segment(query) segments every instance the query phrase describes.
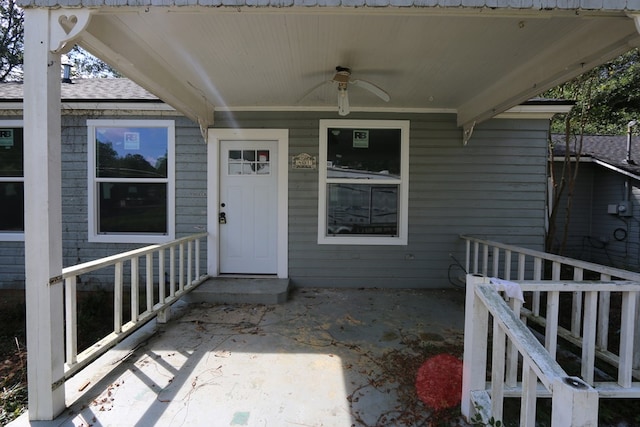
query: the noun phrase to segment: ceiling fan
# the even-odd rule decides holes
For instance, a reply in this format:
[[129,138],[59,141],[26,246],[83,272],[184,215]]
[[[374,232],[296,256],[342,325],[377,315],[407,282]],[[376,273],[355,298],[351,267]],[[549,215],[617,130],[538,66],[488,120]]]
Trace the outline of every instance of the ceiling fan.
[[[338,84],[338,114],[341,116],[345,116],[350,113],[350,109],[348,95],[348,86],[350,85],[357,86],[369,91],[386,102],[390,100],[389,94],[379,87],[369,81],[357,79],[351,79],[351,69],[346,67],[337,66],[335,75],[333,77],[329,82]],[[310,92],[316,89],[326,82],[323,82],[312,89]]]

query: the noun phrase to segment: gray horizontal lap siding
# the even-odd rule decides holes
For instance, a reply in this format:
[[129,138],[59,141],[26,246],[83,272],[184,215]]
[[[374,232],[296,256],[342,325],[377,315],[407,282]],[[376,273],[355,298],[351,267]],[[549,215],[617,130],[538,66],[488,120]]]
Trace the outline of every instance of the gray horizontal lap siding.
[[[451,253],[462,261],[465,247],[457,237],[461,234],[469,234],[541,250],[544,242],[546,183],[546,143],[548,122],[541,120],[493,120],[477,127],[468,146],[462,146],[462,135],[453,115],[439,114],[374,114],[352,113],[348,119],[393,119],[410,120],[409,245],[403,246],[317,245],[318,171],[289,170],[289,274],[295,286],[418,288],[440,288],[448,286],[447,272]],[[276,128],[289,129],[289,156],[305,153],[318,157],[319,119],[337,118],[335,114],[304,113],[216,113],[215,127]]]
[[[158,119],[175,121],[176,178],[175,199],[176,237],[182,237],[206,230],[206,145],[197,126],[183,116],[173,117],[163,115],[163,117],[122,115],[110,116],[97,114],[84,116],[72,115],[62,115],[62,171],[63,187],[62,191],[63,241],[63,265],[68,266],[101,258],[145,246],[147,244],[97,243],[88,242],[87,179],[87,119],[131,119],[149,120]],[[24,284],[24,242],[0,242],[0,288],[21,288]],[[112,280],[111,273],[103,272],[83,276],[79,289],[111,288]],[[205,248],[202,244],[203,254],[201,261],[201,270],[206,266]]]
[[[462,135],[452,114],[374,114],[352,113],[348,119],[391,119],[410,120],[410,166],[409,241],[408,246],[317,245],[318,171],[289,170],[289,275],[296,286],[422,288],[448,287],[447,272],[451,253],[462,261],[465,247],[457,236],[467,234],[537,249],[543,249],[546,184],[546,146],[547,124],[544,120],[492,120],[477,127],[468,146],[462,146]],[[64,266],[108,256],[144,245],[87,243],[87,136],[86,119],[91,118],[112,118],[100,115],[89,117],[63,116],[63,246]],[[206,146],[196,125],[185,118],[176,117],[176,236],[181,237],[203,230],[206,226]],[[319,119],[337,118],[336,114],[303,112],[217,112],[214,127],[272,128],[289,129],[289,156],[305,153],[318,157]],[[12,286],[22,278],[23,243],[3,242],[0,246],[0,286]],[[108,276],[95,276],[85,282],[107,287],[111,281]]]

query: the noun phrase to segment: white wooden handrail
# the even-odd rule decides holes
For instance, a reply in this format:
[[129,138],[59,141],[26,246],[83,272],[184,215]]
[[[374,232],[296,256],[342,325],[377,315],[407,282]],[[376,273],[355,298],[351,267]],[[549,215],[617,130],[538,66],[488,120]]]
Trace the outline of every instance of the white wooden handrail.
[[[614,325],[610,325],[611,292],[626,291],[621,283],[609,289],[598,289],[597,293],[584,293],[585,287],[578,285],[573,291],[571,306],[571,321],[568,329],[558,326],[559,297],[562,287],[561,276],[571,277],[573,281],[587,285],[592,282],[584,281],[585,273],[590,272],[592,277],[597,276],[600,282],[610,282],[612,278],[633,282],[640,282],[640,273],[620,269],[506,244],[465,235],[460,237],[466,242],[466,254],[465,269],[469,273],[520,281],[527,279],[540,282],[543,278],[552,280],[546,285],[537,284],[531,291],[529,306],[521,311],[529,320],[545,327],[545,347],[552,353],[556,351],[558,336],[582,347],[582,341],[593,343],[593,349],[585,349],[583,356],[589,358],[594,356],[618,368],[619,356],[610,350],[609,335]],[[623,351],[631,353],[633,375],[640,379],[640,328],[631,328],[626,324],[619,327],[625,330],[625,345],[632,345],[632,349],[625,347]],[[632,304],[636,307],[640,306],[640,293],[636,292],[625,296],[625,308]],[[632,325],[640,323],[640,313],[637,309],[635,313],[627,314],[626,321]],[[541,292],[547,292],[547,301],[545,318],[541,316]],[[588,317],[584,330],[580,327],[584,316]],[[557,286],[558,288],[543,290],[540,286]],[[587,360],[587,365],[592,365],[595,361]],[[635,301],[626,300],[635,297]],[[545,269],[545,262],[549,268]]]
[[[77,265],[68,267],[63,269],[61,278],[64,282],[65,290],[65,344],[66,350],[65,379],[70,377],[150,320],[157,316],[160,322],[168,321],[168,309],[174,302],[206,280],[208,276],[200,272],[201,246],[200,241],[209,235],[205,232],[181,238],[164,244],[149,246]],[[77,352],[77,298],[78,276],[113,266],[114,319],[113,331],[81,353]],[[124,296],[124,271],[128,263],[130,272],[130,321],[123,323]],[[143,283],[145,293],[144,310],[140,312],[140,274],[143,274]],[[166,295],[165,273],[169,278],[169,295]],[[145,269],[140,270],[140,259],[144,259]],[[178,268],[176,268],[176,255],[178,259]],[[187,255],[185,261],[185,246]],[[156,274],[157,282],[153,279]],[[166,261],[168,255],[168,268]]]
[[[505,385],[509,380],[505,376],[506,353],[505,338],[512,346],[522,358],[520,427],[536,426],[536,403],[538,396],[538,381],[552,398],[552,427],[561,427],[577,425],[596,425],[598,412],[598,392],[579,378],[569,376],[506,303],[491,284],[489,278],[475,275],[468,275],[465,308],[465,325],[463,387],[461,409],[464,416],[469,420],[478,412],[485,423],[492,417],[497,420],[502,420]],[[493,319],[493,334],[490,384],[488,388],[485,384],[487,364],[489,314]]]

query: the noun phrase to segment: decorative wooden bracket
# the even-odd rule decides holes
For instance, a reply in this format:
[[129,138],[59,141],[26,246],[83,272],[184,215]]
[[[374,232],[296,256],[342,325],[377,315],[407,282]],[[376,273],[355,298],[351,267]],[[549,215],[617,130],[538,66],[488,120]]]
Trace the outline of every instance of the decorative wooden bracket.
[[74,44],[71,43],[87,26],[91,16],[91,11],[88,9],[57,9],[50,11],[50,29],[49,40],[52,52],[57,53],[64,53],[70,50]]
[[474,121],[471,123],[467,123],[463,125],[463,144],[465,147],[468,143],[473,133],[475,126],[476,122]]

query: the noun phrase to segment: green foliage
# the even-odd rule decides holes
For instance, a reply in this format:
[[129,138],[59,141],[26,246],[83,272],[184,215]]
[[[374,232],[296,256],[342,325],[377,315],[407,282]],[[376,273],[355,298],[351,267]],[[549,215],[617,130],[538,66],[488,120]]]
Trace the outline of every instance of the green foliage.
[[76,45],[67,55],[68,62],[72,64],[71,75],[72,79],[85,78],[113,78],[122,77],[121,74],[109,65],[91,54],[79,46]]
[[504,427],[502,421],[497,420],[493,417],[486,421],[483,418],[481,414],[482,406],[476,405],[476,412],[474,416],[470,420],[471,425],[476,426],[500,427]]
[[0,81],[21,80],[22,74],[24,30],[23,21],[23,11],[16,6],[15,0],[0,0]]
[[[640,116],[640,53],[638,49],[634,49],[611,61],[587,72],[542,94],[546,98],[575,100],[576,105],[571,114],[573,120],[570,121],[570,134],[575,135],[583,134],[618,135],[625,134],[628,122]],[[559,117],[552,123],[552,132],[565,134],[565,117]]]

